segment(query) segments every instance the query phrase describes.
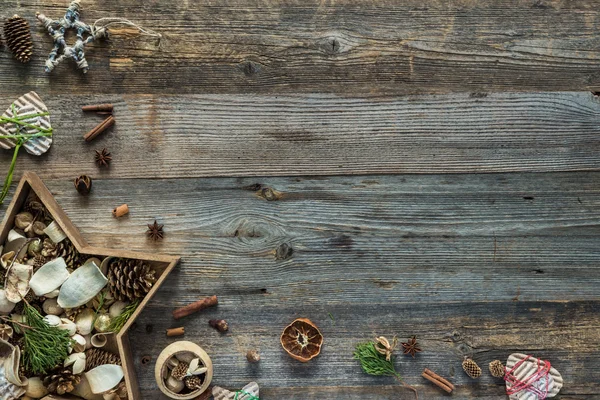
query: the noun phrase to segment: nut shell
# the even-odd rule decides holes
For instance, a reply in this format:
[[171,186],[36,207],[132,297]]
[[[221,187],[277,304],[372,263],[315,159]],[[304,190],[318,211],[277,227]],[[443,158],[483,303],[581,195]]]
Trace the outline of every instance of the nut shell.
[[315,324],[307,318],[298,318],[285,328],[280,338],[281,345],[288,354],[293,358],[302,362],[307,362],[320,354],[321,349],[323,342],[323,336]]

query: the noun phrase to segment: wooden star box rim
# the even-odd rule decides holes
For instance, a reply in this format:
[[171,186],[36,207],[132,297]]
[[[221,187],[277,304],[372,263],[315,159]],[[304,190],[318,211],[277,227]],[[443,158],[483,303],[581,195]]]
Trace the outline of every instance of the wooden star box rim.
[[[88,255],[111,256],[144,260],[150,262],[154,265],[160,265],[162,272],[157,270],[158,279],[152,288],[146,295],[134,313],[122,329],[116,336],[116,343],[121,360],[128,392],[129,399],[137,399],[141,398],[128,336],[129,329],[170,273],[180,261],[180,257],[160,254],[153,254],[123,250],[118,250],[89,246],[81,234],[58,204],[51,193],[40,178],[34,173],[29,171],[24,173],[11,202],[7,208],[0,230],[0,243],[4,243],[9,231],[13,228],[15,216],[21,209],[31,191],[37,195],[42,203],[47,209],[79,252]],[[56,400],[63,398],[55,396]]]

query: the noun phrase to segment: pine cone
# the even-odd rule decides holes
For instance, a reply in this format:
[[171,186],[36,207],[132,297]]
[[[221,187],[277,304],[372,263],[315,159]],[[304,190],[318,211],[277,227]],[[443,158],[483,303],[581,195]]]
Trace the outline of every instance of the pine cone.
[[106,364],[121,365],[121,360],[119,356],[109,352],[96,348],[92,348],[85,351],[86,359],[86,372],[98,366]]
[[184,382],[186,387],[191,390],[195,390],[200,388],[202,385],[202,380],[200,377],[193,375],[195,376],[189,376],[184,378]]
[[55,259],[60,257],[64,258],[67,267],[71,269],[75,269],[81,266],[82,262],[82,257],[70,240],[66,239],[57,244],[53,243],[49,238],[46,238],[43,243],[43,247],[41,253],[45,258]]
[[81,379],[80,375],[74,375],[71,370],[66,369],[61,371],[53,373],[47,376],[43,379],[43,383],[46,388],[49,392],[61,395],[72,392],[74,390],[75,386],[79,384]]
[[505,376],[505,367],[501,361],[499,360],[495,360],[491,362],[490,361],[489,368],[490,372],[493,377],[502,378]]
[[155,272],[149,264],[141,260],[117,258],[111,261],[108,268],[109,289],[114,298],[121,301],[135,300],[139,298],[143,298],[150,290],[156,281]]
[[179,381],[182,381],[186,375],[189,367],[189,364],[184,362],[180,362],[172,371],[171,376],[175,379]]
[[469,358],[465,358],[465,359],[462,364],[463,369],[468,376],[474,379],[478,378],[481,376],[482,372],[481,368],[479,367],[475,361]]
[[16,15],[6,21],[4,28],[4,34],[7,46],[14,55],[16,59],[23,63],[26,63],[30,61],[33,47],[32,38],[28,22],[23,18]]
[[40,254],[39,254],[34,257],[33,266],[35,271],[37,272],[37,270],[47,263],[47,258]]

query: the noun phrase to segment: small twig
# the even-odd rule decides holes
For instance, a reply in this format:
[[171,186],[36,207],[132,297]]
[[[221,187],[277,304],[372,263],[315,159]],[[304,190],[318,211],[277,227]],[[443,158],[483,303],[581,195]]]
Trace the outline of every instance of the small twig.
[[417,390],[413,386],[409,385],[403,381],[400,377],[396,376],[395,375],[396,380],[397,380],[406,388],[412,390],[415,394],[416,400],[420,399],[419,398]]
[[18,326],[29,329],[36,329],[30,326],[11,319],[7,317],[1,316],[0,315],[0,319],[1,319],[7,322],[18,325]]

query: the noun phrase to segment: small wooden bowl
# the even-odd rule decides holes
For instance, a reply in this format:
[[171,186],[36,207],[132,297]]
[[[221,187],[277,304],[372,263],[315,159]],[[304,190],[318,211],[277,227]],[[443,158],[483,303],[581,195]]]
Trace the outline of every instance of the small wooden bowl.
[[[211,359],[205,351],[199,346],[194,343],[187,341],[178,341],[167,346],[160,354],[157,359],[155,367],[155,379],[160,390],[167,396],[173,399],[182,400],[190,400],[195,398],[207,390],[212,380],[213,372],[213,367]],[[208,369],[204,376],[204,379],[201,387],[193,392],[182,394],[174,393],[166,387],[165,381],[169,376],[168,361],[179,353],[191,353],[201,360],[202,364]]]

